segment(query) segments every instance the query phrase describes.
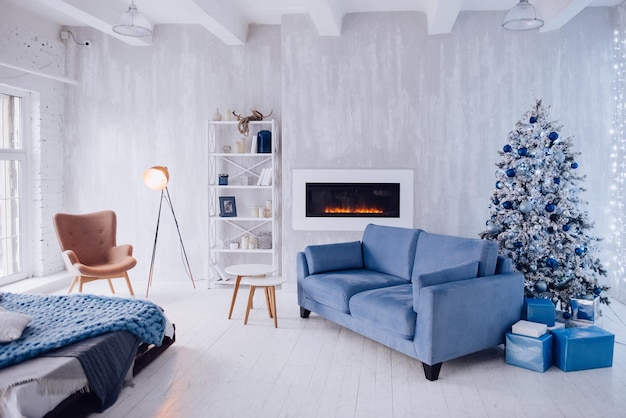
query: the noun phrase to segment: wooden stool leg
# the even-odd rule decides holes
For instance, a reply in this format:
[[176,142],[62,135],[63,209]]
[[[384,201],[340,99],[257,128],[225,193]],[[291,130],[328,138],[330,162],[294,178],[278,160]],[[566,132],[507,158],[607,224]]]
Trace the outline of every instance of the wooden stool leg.
[[244,325],[247,325],[248,320],[250,311],[252,307],[253,298],[255,290],[255,286],[250,286],[249,293],[248,301],[246,311],[244,322]]
[[275,328],[277,328],[277,318],[276,301],[275,290],[275,286],[270,286],[269,289],[271,305],[271,310],[272,310]]
[[273,315],[271,306],[270,291],[268,286],[264,287],[264,290],[266,302],[266,306],[268,310],[268,314],[270,318],[273,318]]
[[235,302],[239,287],[242,276],[238,276],[237,275],[236,280],[234,287],[232,299],[230,308],[228,316],[228,319],[231,319],[232,314],[235,303]]

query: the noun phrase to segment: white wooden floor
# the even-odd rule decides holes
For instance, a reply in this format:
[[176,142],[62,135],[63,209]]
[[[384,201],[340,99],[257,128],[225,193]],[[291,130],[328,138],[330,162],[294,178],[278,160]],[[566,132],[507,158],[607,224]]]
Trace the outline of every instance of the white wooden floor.
[[[266,311],[262,292],[257,292],[254,309],[248,325],[243,325],[247,289],[240,293],[232,319],[226,318],[232,292],[230,288],[206,289],[206,282],[198,281],[195,291],[187,279],[174,282],[155,281],[150,291],[150,299],[163,307],[177,329],[177,342],[134,379],[134,387],[125,387],[116,404],[98,417],[177,417],[377,417],[622,417],[626,416],[626,324],[626,308],[618,302],[603,308],[603,327],[617,334],[613,367],[565,373],[554,366],[543,374],[505,364],[503,346],[444,363],[438,382],[429,382],[424,378],[421,363],[405,356],[312,314],[309,319],[300,319],[295,292],[277,290],[279,327],[275,329]],[[93,293],[108,294],[106,286],[93,282],[84,289]],[[137,295],[145,295],[145,282],[134,281]],[[120,293],[124,291],[123,282],[117,282]]]

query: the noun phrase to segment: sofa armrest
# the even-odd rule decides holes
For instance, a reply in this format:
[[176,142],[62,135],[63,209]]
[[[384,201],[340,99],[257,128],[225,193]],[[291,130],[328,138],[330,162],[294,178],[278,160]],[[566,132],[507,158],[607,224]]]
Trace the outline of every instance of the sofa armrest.
[[309,271],[307,261],[304,252],[298,252],[296,258],[296,270],[298,302],[299,306],[304,306],[304,294],[302,288],[302,281],[309,275]]
[[452,282],[426,287],[421,290],[418,301],[416,331],[414,340],[417,356],[423,362],[430,365],[456,358],[504,343],[506,332],[510,331],[513,324],[521,319],[524,299],[524,276],[520,273],[507,273]]

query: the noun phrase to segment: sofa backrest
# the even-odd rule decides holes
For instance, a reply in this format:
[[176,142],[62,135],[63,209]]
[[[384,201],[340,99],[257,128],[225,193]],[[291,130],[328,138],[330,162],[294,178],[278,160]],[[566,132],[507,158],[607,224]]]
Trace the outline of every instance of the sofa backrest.
[[412,277],[416,278],[421,274],[434,272],[464,263],[474,261],[479,261],[477,277],[494,275],[498,256],[498,245],[494,241],[436,234],[422,231],[419,235],[412,273]]
[[363,260],[364,268],[386,274],[406,279],[410,281],[412,272],[414,259],[416,252],[416,246],[421,230],[370,224],[365,227],[362,242]]

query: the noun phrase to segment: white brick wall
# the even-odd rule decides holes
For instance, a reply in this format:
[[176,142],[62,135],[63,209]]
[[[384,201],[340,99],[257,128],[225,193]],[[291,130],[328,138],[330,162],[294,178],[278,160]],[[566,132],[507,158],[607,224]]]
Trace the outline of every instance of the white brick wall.
[[[64,127],[64,99],[66,89],[71,87],[60,82],[0,67],[0,83],[16,88],[32,92],[31,108],[33,109],[31,129],[31,148],[28,172],[28,201],[31,205],[26,224],[30,253],[32,257],[29,267],[31,276],[45,276],[64,269],[52,222],[52,215],[63,209],[63,149]],[[9,9],[6,14],[4,9],[0,21],[0,61],[53,75],[64,75],[66,50],[64,43],[58,38],[59,28],[55,25],[38,22],[37,28],[33,28]]]

